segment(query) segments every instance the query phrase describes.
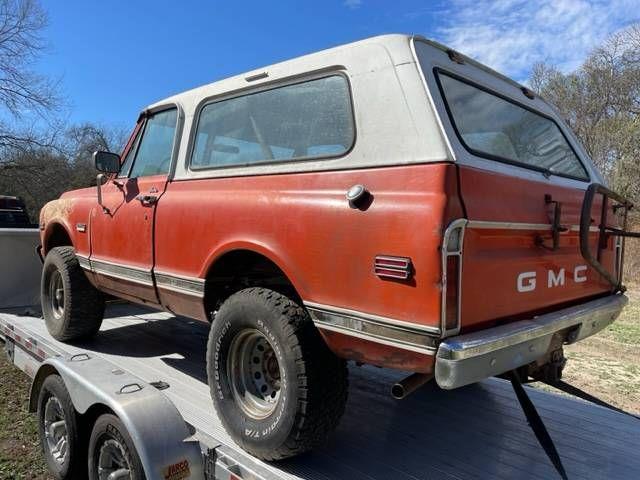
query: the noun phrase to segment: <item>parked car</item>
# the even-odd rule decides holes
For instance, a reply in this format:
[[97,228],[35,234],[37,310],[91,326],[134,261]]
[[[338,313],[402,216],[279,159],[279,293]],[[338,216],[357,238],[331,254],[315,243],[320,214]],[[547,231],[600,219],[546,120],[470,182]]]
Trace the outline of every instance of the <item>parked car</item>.
[[0,195],[0,228],[30,228],[33,226],[29,219],[25,204],[20,198],[12,196],[6,196]]
[[97,151],[98,186],[66,193],[41,209],[43,255],[42,304],[46,323],[53,337],[66,342],[94,336],[101,326],[105,293],[211,324],[206,365],[213,402],[228,432],[247,451],[263,459],[280,459],[301,453],[323,442],[342,416],[347,398],[347,360],[414,373],[395,392],[398,397],[431,378],[448,390],[513,370],[534,378],[558,378],[564,365],[563,346],[593,334],[615,320],[626,302],[621,283],[624,232],[622,228],[629,203],[607,188],[582,147],[551,106],[528,89],[461,54],[418,36],[390,35],[377,37],[284,62],[175,95],[144,109],[122,154]]

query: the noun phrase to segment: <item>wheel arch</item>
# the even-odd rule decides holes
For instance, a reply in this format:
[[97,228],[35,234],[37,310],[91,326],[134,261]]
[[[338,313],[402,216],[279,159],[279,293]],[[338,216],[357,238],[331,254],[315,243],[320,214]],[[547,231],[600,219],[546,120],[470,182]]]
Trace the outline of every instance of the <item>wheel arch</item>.
[[70,246],[75,247],[72,236],[69,232],[69,230],[61,221],[53,221],[48,224],[45,230],[42,243],[43,251],[43,255],[45,255],[53,248],[61,246]]
[[52,375],[60,375],[59,371],[51,364],[44,363],[38,370],[31,383],[28,407],[28,411],[34,414],[37,410],[38,399],[42,385],[47,378]]
[[305,292],[304,286],[288,266],[290,263],[272,250],[262,245],[240,242],[235,242],[215,251],[209,259],[203,275],[205,282],[204,304],[207,312],[212,312],[219,303],[240,288],[252,286],[259,286],[270,287],[293,296],[296,301],[301,301]]

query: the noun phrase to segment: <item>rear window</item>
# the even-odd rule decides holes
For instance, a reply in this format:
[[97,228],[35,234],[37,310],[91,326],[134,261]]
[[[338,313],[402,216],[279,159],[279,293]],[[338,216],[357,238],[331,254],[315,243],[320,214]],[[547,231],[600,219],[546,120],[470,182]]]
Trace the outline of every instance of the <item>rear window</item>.
[[341,74],[276,88],[213,103],[203,106],[199,117],[191,161],[191,169],[201,169],[240,166],[323,157],[333,157],[343,155],[351,148],[354,138],[353,119],[348,82]]
[[438,71],[437,77],[450,118],[461,141],[467,150],[476,155],[553,174],[581,180],[588,180],[588,174],[565,137],[555,122],[549,118],[486,90]]

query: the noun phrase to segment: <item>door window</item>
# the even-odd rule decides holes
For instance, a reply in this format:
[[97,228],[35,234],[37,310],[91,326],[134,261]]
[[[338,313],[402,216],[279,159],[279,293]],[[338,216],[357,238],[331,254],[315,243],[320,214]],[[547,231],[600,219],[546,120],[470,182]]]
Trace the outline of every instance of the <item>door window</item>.
[[[129,176],[131,178],[167,174],[170,168],[177,121],[177,109],[173,108],[156,113],[148,118],[143,131],[130,150],[124,162],[122,172],[126,175],[127,170],[131,168]],[[132,161],[133,167],[130,167]]]

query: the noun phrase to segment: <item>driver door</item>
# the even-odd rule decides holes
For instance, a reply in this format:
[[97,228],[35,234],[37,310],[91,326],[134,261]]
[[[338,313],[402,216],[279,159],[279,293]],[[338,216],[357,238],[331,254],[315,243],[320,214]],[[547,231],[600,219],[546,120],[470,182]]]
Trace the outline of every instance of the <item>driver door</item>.
[[152,276],[154,260],[153,234],[155,210],[165,189],[174,152],[178,115],[177,108],[170,108],[147,115],[123,161],[120,174],[102,186],[102,206],[98,205],[93,209],[90,225],[91,245],[90,263],[98,285],[104,290],[122,297],[157,304],[158,300]]

